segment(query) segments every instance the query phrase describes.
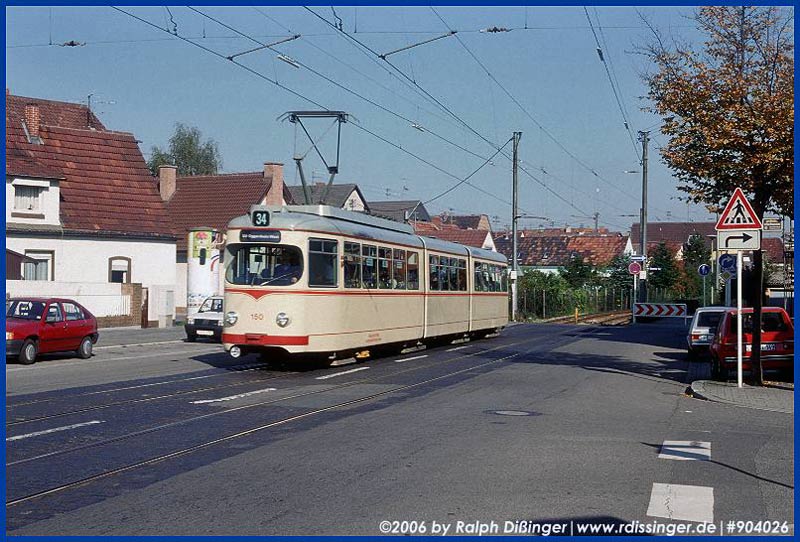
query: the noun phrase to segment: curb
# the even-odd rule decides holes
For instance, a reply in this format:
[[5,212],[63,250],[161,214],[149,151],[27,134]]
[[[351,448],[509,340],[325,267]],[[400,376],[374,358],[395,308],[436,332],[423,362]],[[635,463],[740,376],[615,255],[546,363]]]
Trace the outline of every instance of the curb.
[[116,344],[97,346],[93,348],[96,350],[102,349],[117,348],[122,348],[140,346],[148,346],[161,345],[186,342],[182,339],[174,339],[176,340],[164,341],[160,341],[137,343]]
[[765,408],[761,407],[746,405],[731,401],[724,400],[706,393],[706,392],[701,380],[693,381],[687,389],[685,393],[691,397],[717,403],[730,405],[764,411],[784,413],[793,415],[794,412],[780,409]]

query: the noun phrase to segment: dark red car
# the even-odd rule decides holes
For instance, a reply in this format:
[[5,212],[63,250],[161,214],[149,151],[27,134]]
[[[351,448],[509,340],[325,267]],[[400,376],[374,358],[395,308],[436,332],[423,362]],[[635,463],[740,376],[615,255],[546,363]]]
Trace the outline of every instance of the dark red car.
[[7,358],[16,357],[22,364],[33,364],[39,354],[66,351],[75,351],[80,358],[91,358],[93,347],[99,338],[96,318],[85,308],[74,300],[51,298],[18,298],[10,300],[7,304],[6,317],[6,348]]
[[[763,372],[792,372],[794,368],[794,329],[792,321],[784,309],[776,307],[764,307],[762,311],[761,326],[761,359]],[[733,309],[726,312],[719,322],[716,334],[710,347],[712,375],[717,379],[726,380],[735,374],[737,362],[737,311]],[[753,308],[744,308],[742,312],[743,324],[743,339],[744,351],[742,355],[743,372],[750,370],[750,357],[752,349]]]

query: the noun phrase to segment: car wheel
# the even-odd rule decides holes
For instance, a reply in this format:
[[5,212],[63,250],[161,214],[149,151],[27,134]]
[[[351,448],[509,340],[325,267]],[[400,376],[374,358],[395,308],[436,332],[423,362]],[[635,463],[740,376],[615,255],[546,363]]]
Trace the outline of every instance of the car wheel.
[[697,353],[694,349],[690,348],[687,351],[687,357],[689,361],[696,361],[698,356],[697,357]]
[[26,339],[22,346],[19,354],[18,359],[21,364],[28,365],[33,364],[36,360],[38,353],[38,348],[37,344],[34,340],[30,339]]
[[187,341],[190,342],[196,342],[197,338],[197,334],[195,333],[187,333]]
[[82,359],[87,359],[91,357],[93,352],[93,344],[92,339],[89,335],[83,338],[77,351],[77,355]]

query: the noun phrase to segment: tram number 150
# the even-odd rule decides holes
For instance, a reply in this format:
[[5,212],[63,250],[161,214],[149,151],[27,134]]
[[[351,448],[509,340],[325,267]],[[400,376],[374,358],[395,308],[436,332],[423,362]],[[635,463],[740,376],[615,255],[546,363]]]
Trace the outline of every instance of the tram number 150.
[[251,319],[260,321],[264,320],[264,314],[262,313],[251,313],[250,316]]

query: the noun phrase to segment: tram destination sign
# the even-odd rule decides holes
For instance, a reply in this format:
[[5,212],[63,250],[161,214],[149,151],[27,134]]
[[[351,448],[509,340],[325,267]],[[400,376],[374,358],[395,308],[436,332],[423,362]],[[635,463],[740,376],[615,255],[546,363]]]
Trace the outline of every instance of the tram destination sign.
[[281,232],[276,230],[242,230],[240,234],[240,240],[244,242],[258,242],[279,243],[281,240]]

